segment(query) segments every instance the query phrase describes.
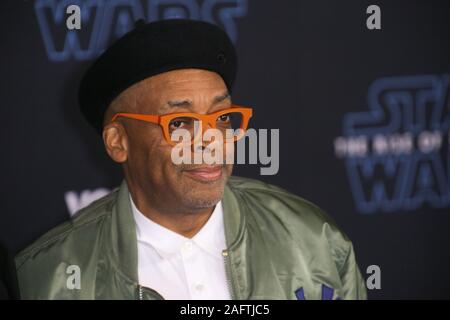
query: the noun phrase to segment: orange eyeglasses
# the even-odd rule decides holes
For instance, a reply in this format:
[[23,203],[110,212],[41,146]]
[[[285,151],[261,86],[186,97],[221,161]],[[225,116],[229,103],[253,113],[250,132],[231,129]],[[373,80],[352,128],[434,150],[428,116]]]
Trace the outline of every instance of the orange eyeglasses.
[[215,129],[218,129],[224,132],[228,129],[233,129],[233,142],[241,139],[245,134],[249,121],[252,116],[252,108],[235,105],[230,106],[232,107],[208,114],[189,113],[189,112],[167,114],[163,115],[153,115],[126,113],[116,113],[110,121],[113,122],[120,117],[139,120],[159,125],[162,129],[164,137],[169,144],[174,145],[179,142],[171,140],[172,133],[178,129],[185,129],[189,131],[191,135],[191,143],[195,140],[199,133],[193,131],[199,127],[194,124],[206,124]]

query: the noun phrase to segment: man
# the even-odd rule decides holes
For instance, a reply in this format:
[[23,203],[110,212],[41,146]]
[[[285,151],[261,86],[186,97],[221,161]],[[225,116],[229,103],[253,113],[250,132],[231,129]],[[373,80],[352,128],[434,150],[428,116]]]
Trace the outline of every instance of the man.
[[30,299],[357,299],[366,297],[364,284],[356,263],[351,242],[320,209],[303,199],[274,186],[250,179],[231,177],[232,163],[175,164],[173,156],[172,134],[181,128],[193,134],[189,147],[193,153],[209,152],[207,143],[195,144],[197,135],[191,119],[201,122],[201,134],[206,129],[231,127],[230,114],[242,116],[238,128],[245,130],[252,109],[232,105],[230,95],[237,68],[236,50],[227,36],[220,28],[204,22],[176,19],[139,25],[105,51],[87,72],[80,86],[81,110],[91,125],[101,133],[108,156],[123,167],[124,181],[119,189],[81,210],[74,219],[52,230],[18,255],[16,262],[22,298]]

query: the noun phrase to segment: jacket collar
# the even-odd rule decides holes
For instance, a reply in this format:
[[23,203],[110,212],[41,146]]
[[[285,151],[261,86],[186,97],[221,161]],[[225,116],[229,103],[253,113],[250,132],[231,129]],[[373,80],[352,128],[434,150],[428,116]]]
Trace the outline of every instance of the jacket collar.
[[[138,281],[138,254],[136,229],[129,196],[129,191],[125,180],[123,180],[117,194],[115,203],[112,209],[111,221],[111,225],[108,238],[109,244],[107,243],[105,249],[109,251],[111,258],[119,271],[128,278],[128,280],[136,284]],[[224,225],[227,248],[230,251],[238,249],[239,245],[243,241],[245,220],[241,210],[236,196],[226,183],[222,200]]]
[[136,232],[135,223],[133,217],[127,184],[125,180],[123,180],[119,189],[117,192],[116,200],[112,210],[109,238],[110,244],[108,248],[110,252],[110,256],[119,271],[123,273],[129,280],[136,284],[138,281],[138,270],[137,268],[138,254]]
[[231,189],[227,183],[224,189],[224,194],[222,200],[223,210],[224,224],[225,234],[227,245],[227,250],[232,250],[236,249],[240,245],[243,240],[244,233],[245,229],[245,216],[242,212],[238,200],[237,196]]

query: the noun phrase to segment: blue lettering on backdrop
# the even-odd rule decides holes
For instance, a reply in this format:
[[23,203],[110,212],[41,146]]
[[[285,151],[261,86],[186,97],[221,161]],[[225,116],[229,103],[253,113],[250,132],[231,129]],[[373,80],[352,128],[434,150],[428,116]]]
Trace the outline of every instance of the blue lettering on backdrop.
[[[180,18],[186,18],[198,20],[202,20],[221,25],[235,43],[237,39],[236,19],[244,17],[247,12],[247,0],[148,0],[144,1],[140,0],[37,0],[35,4],[35,12],[49,60],[56,62],[67,61],[71,59],[78,60],[86,60],[93,59],[104,51],[112,39],[118,38],[133,28],[134,22],[139,19],[145,19],[150,22],[161,19]],[[70,5],[78,5],[81,9],[81,30],[67,30],[66,25],[66,8]]]
[[[400,210],[414,210],[426,204],[435,208],[442,208],[450,205],[450,185],[449,181],[450,163],[449,137],[450,121],[450,75],[436,76],[424,76],[390,77],[378,79],[370,86],[368,94],[369,111],[351,113],[344,116],[343,137],[339,137],[347,142],[354,138],[362,138],[369,143],[361,154],[351,153],[350,144],[346,144],[344,155],[347,173],[357,209],[362,213],[373,213],[379,211],[390,212]],[[397,135],[410,136],[410,141],[405,140],[408,148],[398,149],[395,144],[395,140],[387,140]]]

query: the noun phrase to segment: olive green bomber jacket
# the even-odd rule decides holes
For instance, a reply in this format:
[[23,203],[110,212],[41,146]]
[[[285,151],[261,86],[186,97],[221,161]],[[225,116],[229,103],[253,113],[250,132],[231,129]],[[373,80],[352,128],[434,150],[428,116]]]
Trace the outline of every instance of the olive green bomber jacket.
[[[232,176],[227,183],[222,200],[227,248],[223,254],[232,299],[366,299],[366,292],[364,281],[356,263],[352,244],[327,215],[313,204],[280,188],[255,180]],[[100,199],[83,209],[70,220],[51,230],[16,256],[16,263],[21,299],[164,299],[157,291],[138,285],[138,259],[135,226],[126,184],[124,180],[119,189]],[[69,284],[73,279],[74,265],[79,272],[79,287]]]

